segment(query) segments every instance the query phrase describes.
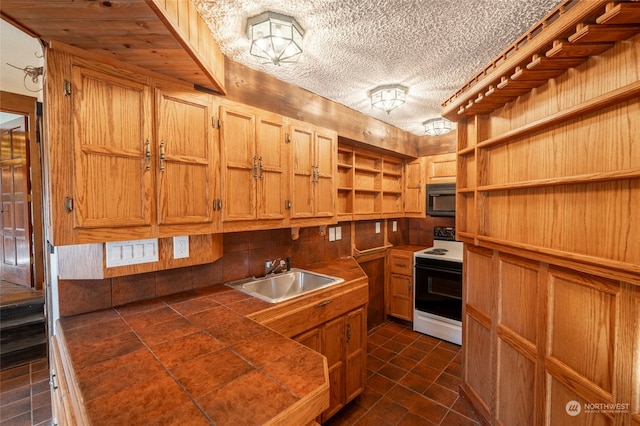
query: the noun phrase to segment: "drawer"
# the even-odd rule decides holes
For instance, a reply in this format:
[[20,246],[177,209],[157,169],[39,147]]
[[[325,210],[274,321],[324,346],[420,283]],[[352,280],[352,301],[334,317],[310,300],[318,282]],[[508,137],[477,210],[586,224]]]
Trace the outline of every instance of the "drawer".
[[368,279],[362,279],[352,283],[318,292],[297,300],[292,298],[292,303],[284,303],[279,306],[250,315],[251,318],[275,331],[288,337],[292,337],[302,333],[368,303]]
[[388,264],[389,272],[393,274],[398,274],[402,275],[413,276],[413,253],[391,250],[388,255]]

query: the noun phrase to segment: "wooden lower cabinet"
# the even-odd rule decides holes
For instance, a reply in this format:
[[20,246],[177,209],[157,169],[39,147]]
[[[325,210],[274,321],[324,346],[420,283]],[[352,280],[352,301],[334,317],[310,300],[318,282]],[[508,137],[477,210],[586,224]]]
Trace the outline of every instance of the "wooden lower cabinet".
[[386,314],[401,319],[408,321],[413,321],[413,252],[396,249],[390,249],[387,254],[385,293]]
[[330,383],[330,407],[321,414],[320,421],[324,422],[332,416],[363,391],[365,382],[366,362],[366,307],[361,307],[318,326],[294,337],[295,340],[321,353],[327,357],[328,368]]
[[50,348],[49,352],[50,360],[50,377],[52,412],[52,425],[63,426],[67,425],[72,426],[88,425],[90,422],[85,412],[81,401],[80,394],[75,381],[67,376],[64,365],[69,363],[68,355],[60,349],[59,343],[56,336],[52,336],[50,342]]

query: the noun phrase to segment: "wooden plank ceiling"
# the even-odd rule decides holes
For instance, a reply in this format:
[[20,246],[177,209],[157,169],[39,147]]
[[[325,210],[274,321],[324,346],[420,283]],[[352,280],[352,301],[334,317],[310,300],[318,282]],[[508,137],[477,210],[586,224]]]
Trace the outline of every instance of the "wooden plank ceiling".
[[47,43],[57,41],[170,76],[224,94],[224,59],[202,19],[196,15],[190,2],[172,2],[173,11],[163,0],[142,1],[138,0],[75,0],[1,0],[0,11],[2,18]]

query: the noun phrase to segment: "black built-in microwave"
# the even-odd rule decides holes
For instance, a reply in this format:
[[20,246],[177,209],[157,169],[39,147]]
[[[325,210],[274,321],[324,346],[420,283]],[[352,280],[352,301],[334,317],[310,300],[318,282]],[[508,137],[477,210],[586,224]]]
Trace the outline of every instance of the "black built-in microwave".
[[456,206],[456,190],[455,183],[441,183],[437,184],[427,184],[426,187],[427,201],[427,215],[432,216],[444,216],[451,217],[455,216]]

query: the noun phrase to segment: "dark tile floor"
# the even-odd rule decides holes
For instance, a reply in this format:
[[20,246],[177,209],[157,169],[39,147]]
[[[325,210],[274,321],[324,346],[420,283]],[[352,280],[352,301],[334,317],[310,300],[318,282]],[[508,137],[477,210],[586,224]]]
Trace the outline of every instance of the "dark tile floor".
[[49,383],[49,372],[47,360],[43,359],[19,366],[0,371],[0,426],[13,426],[50,425],[52,416],[51,405],[51,399]]
[[367,381],[364,392],[328,421],[325,425],[334,426],[356,425],[361,426],[429,426],[433,425],[452,426],[463,426],[480,425],[465,401],[458,396],[458,389],[461,382],[462,354],[460,346],[412,331],[411,327],[395,322],[387,322],[369,331],[368,339]]

